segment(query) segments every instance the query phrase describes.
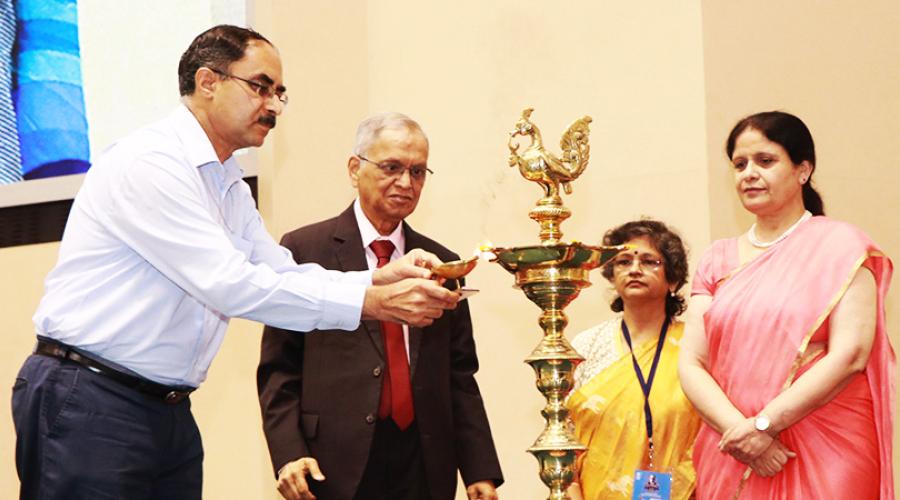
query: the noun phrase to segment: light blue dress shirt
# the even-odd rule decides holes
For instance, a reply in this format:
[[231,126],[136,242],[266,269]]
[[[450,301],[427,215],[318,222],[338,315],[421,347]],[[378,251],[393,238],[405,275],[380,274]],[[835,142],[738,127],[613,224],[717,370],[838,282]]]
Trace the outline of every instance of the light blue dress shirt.
[[188,108],[182,105],[166,119],[130,134],[107,149],[90,169],[73,204],[61,244],[59,260],[46,279],[44,295],[33,318],[38,334],[78,347],[162,384],[199,386],[222,342],[230,316],[245,318],[290,330],[335,329],[354,330],[359,324],[366,287],[371,284],[371,272],[345,273],[328,271],[315,264],[296,265],[288,251],[276,243],[266,231],[235,158],[220,163],[205,132]]

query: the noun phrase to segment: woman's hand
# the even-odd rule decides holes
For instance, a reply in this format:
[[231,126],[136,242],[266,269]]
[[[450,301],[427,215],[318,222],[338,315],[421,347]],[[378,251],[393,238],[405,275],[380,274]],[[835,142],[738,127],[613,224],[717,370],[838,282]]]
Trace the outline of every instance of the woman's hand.
[[758,457],[749,464],[753,471],[757,474],[763,477],[770,477],[781,471],[790,458],[795,458],[796,454],[790,450],[779,441],[776,438],[769,447]]
[[731,454],[734,458],[743,463],[749,464],[764,453],[773,443],[774,439],[766,433],[756,429],[753,418],[746,418],[727,430],[723,435],[719,443],[719,447],[720,451]]

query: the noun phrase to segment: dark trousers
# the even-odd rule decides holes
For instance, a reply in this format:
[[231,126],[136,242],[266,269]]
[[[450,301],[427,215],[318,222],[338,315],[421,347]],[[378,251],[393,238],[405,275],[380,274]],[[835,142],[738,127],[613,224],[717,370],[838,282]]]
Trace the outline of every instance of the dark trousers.
[[201,499],[203,450],[199,432],[191,412],[189,398],[171,406],[74,363],[40,355],[32,355],[26,360],[16,380],[12,397],[13,416],[16,433],[16,465],[21,484],[20,499]]
[[424,461],[422,457],[419,432],[415,423],[404,431],[400,430],[391,418],[376,423],[372,447],[367,465],[354,500],[428,500],[430,496],[426,476]]

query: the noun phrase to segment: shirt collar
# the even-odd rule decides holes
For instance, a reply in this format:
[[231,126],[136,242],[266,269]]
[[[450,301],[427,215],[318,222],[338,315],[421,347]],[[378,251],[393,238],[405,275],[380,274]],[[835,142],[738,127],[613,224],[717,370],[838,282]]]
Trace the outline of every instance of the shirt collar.
[[[198,168],[212,164],[220,164],[211,141],[195,116],[186,105],[180,104],[170,116],[176,134],[182,142],[187,159],[190,165]],[[222,164],[224,171],[222,182],[223,186],[229,186],[243,177],[243,171],[232,155]]]
[[358,197],[354,202],[353,207],[354,212],[360,232],[364,249],[368,248],[371,243],[378,239],[384,239],[389,240],[395,245],[395,252],[399,252],[399,255],[405,255],[405,238],[403,232],[403,223],[398,224],[394,231],[389,236],[382,236],[374,227],[370,220],[367,218],[362,210]]

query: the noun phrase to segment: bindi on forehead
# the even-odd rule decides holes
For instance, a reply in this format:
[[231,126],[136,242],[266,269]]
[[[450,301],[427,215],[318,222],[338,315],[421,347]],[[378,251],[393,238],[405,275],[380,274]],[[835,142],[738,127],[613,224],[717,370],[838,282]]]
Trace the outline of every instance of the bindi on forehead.
[[633,250],[627,250],[621,254],[631,256],[640,257],[661,258],[661,254],[657,252],[644,250],[635,249]]

